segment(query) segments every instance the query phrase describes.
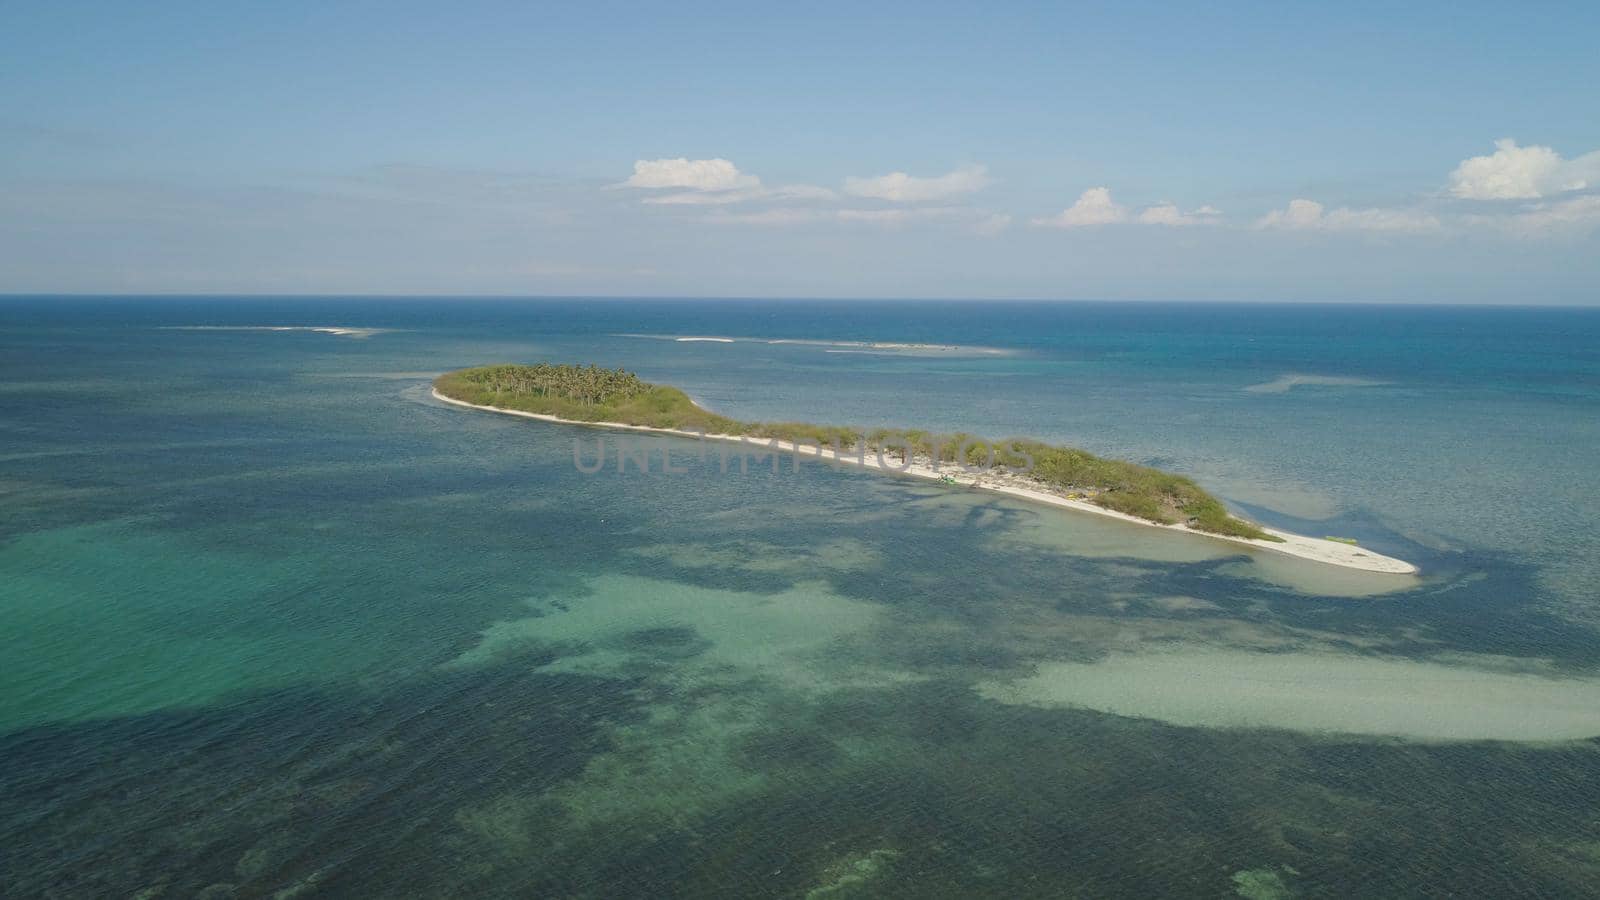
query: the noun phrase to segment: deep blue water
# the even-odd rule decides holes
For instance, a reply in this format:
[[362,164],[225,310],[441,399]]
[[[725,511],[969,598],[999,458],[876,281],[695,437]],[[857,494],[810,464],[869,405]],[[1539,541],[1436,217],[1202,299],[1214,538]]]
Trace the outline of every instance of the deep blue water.
[[[1579,895],[1600,893],[1600,742],[1537,740],[1553,720],[1532,677],[1600,677],[1600,310],[1295,305],[309,298],[0,298],[0,836],[6,896],[213,895],[822,896],[1297,895]],[[1175,536],[859,472],[728,475],[691,460],[686,476],[576,472],[570,430],[448,408],[427,399],[428,379],[461,365],[542,360],[622,365],[731,416],[1033,436],[1191,474],[1249,516],[1306,534],[1346,536],[1423,565],[1423,578],[1385,583]],[[1311,731],[1268,717],[1250,727],[1084,703],[1000,702],[998,685],[1150,647],[1281,654],[1347,667],[1399,661],[1480,675],[1487,720],[1504,694],[1532,712],[1511,743],[1365,733],[1357,699],[1337,725]],[[358,338],[264,326],[377,328]]]

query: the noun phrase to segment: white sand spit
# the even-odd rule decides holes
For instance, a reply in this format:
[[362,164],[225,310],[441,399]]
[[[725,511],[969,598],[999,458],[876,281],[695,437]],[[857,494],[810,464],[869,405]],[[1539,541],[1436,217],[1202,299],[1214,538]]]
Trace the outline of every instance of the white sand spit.
[[1270,529],[1263,529],[1282,539],[1278,542],[1212,534],[1180,524],[1165,525],[1101,507],[1085,500],[1077,500],[1047,492],[1042,484],[1037,488],[1021,486],[1018,478],[985,474],[974,475],[954,466],[937,467],[914,462],[908,463],[880,454],[835,453],[830,449],[778,440],[759,440],[736,435],[704,434],[689,431],[607,422],[582,422],[546,415],[475,404],[450,398],[433,389],[432,396],[439,401],[462,407],[561,424],[627,430],[744,444],[754,449],[771,450],[929,480],[953,479],[955,485],[996,492],[1045,505],[1114,518],[1148,527],[1165,529],[1362,571],[1409,575],[1419,571],[1412,563],[1375,553],[1362,547]]

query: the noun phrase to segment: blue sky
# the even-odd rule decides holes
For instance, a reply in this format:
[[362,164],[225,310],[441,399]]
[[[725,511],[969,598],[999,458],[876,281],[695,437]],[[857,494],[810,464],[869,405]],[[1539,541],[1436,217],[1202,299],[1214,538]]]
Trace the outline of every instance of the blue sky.
[[0,6],[0,291],[978,297],[1600,303],[1600,4],[1004,4],[891,4],[179,3],[154,6],[60,2]]

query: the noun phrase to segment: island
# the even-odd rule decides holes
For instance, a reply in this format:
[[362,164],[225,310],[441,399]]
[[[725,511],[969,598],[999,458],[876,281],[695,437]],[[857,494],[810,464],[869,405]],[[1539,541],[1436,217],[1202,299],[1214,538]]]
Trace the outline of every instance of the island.
[[817,458],[1003,493],[1033,501],[1237,542],[1313,560],[1373,572],[1412,575],[1416,566],[1340,541],[1312,538],[1267,528],[1230,513],[1224,504],[1187,477],[1129,462],[1102,458],[1081,449],[1055,446],[1027,438],[987,440],[963,433],[940,435],[913,429],[863,429],[795,422],[744,422],[706,410],[678,388],[650,383],[623,369],[541,363],[488,365],[449,372],[433,381],[432,396],[450,404],[573,425],[588,425],[758,445],[769,450]]

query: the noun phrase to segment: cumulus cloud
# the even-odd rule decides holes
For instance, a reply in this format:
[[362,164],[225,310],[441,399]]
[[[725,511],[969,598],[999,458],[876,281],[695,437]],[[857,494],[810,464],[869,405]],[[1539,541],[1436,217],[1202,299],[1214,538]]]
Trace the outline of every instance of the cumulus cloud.
[[1084,191],[1073,205],[1055,216],[1033,219],[1033,225],[1067,228],[1121,223],[1128,220],[1128,211],[1112,199],[1109,187],[1095,187]]
[[651,189],[675,188],[696,191],[714,192],[756,188],[760,186],[760,178],[740,172],[732,162],[721,158],[692,160],[684,158],[639,160],[634,163],[634,174],[622,184],[628,187]]
[[996,234],[1009,226],[1011,217],[967,206],[929,204],[928,201],[979,190],[990,182],[985,167],[976,164],[933,178],[914,177],[900,172],[874,178],[846,178],[844,194],[905,204],[887,208],[839,208],[840,192],[828,188],[803,184],[767,187],[756,176],[742,172],[727,159],[678,159],[636,160],[633,176],[613,188],[638,188],[652,192],[642,200],[647,205],[725,207],[748,203],[753,207],[738,211],[717,209],[706,216],[706,221],[757,226],[792,226],[825,222],[865,224],[893,228],[924,221],[942,221],[966,225],[979,234]]
[[1339,208],[1329,211],[1320,203],[1306,199],[1293,199],[1285,209],[1270,212],[1254,223],[1257,229],[1316,231],[1360,231],[1420,233],[1440,229],[1440,220],[1429,214],[1407,210],[1371,208],[1363,209]]
[[1268,213],[1256,222],[1256,228],[1311,229],[1322,227],[1324,219],[1324,206],[1314,201],[1303,199],[1292,199],[1285,210],[1275,210]]
[[635,161],[633,175],[625,181],[611,187],[638,188],[659,191],[673,189],[672,193],[658,193],[644,198],[643,203],[654,205],[725,205],[759,200],[784,201],[833,200],[838,194],[831,189],[808,185],[764,186],[757,176],[741,172],[733,163],[724,159],[693,160],[678,158]]
[[1032,224],[1045,227],[1068,228],[1130,223],[1165,226],[1180,226],[1214,224],[1219,221],[1220,211],[1210,206],[1204,206],[1186,213],[1170,202],[1147,207],[1135,214],[1114,200],[1109,189],[1103,186],[1085,190],[1072,206],[1053,216],[1032,219]]
[[916,177],[901,171],[874,177],[846,177],[843,191],[850,196],[878,199],[899,203],[920,203],[979,191],[992,182],[984,165],[970,165],[936,177]]
[[1568,161],[1549,146],[1518,146],[1515,140],[1508,138],[1495,141],[1496,150],[1492,155],[1472,157],[1461,162],[1450,175],[1450,192],[1458,198],[1481,200],[1536,199],[1597,186],[1600,182],[1600,151],[1594,151]]

